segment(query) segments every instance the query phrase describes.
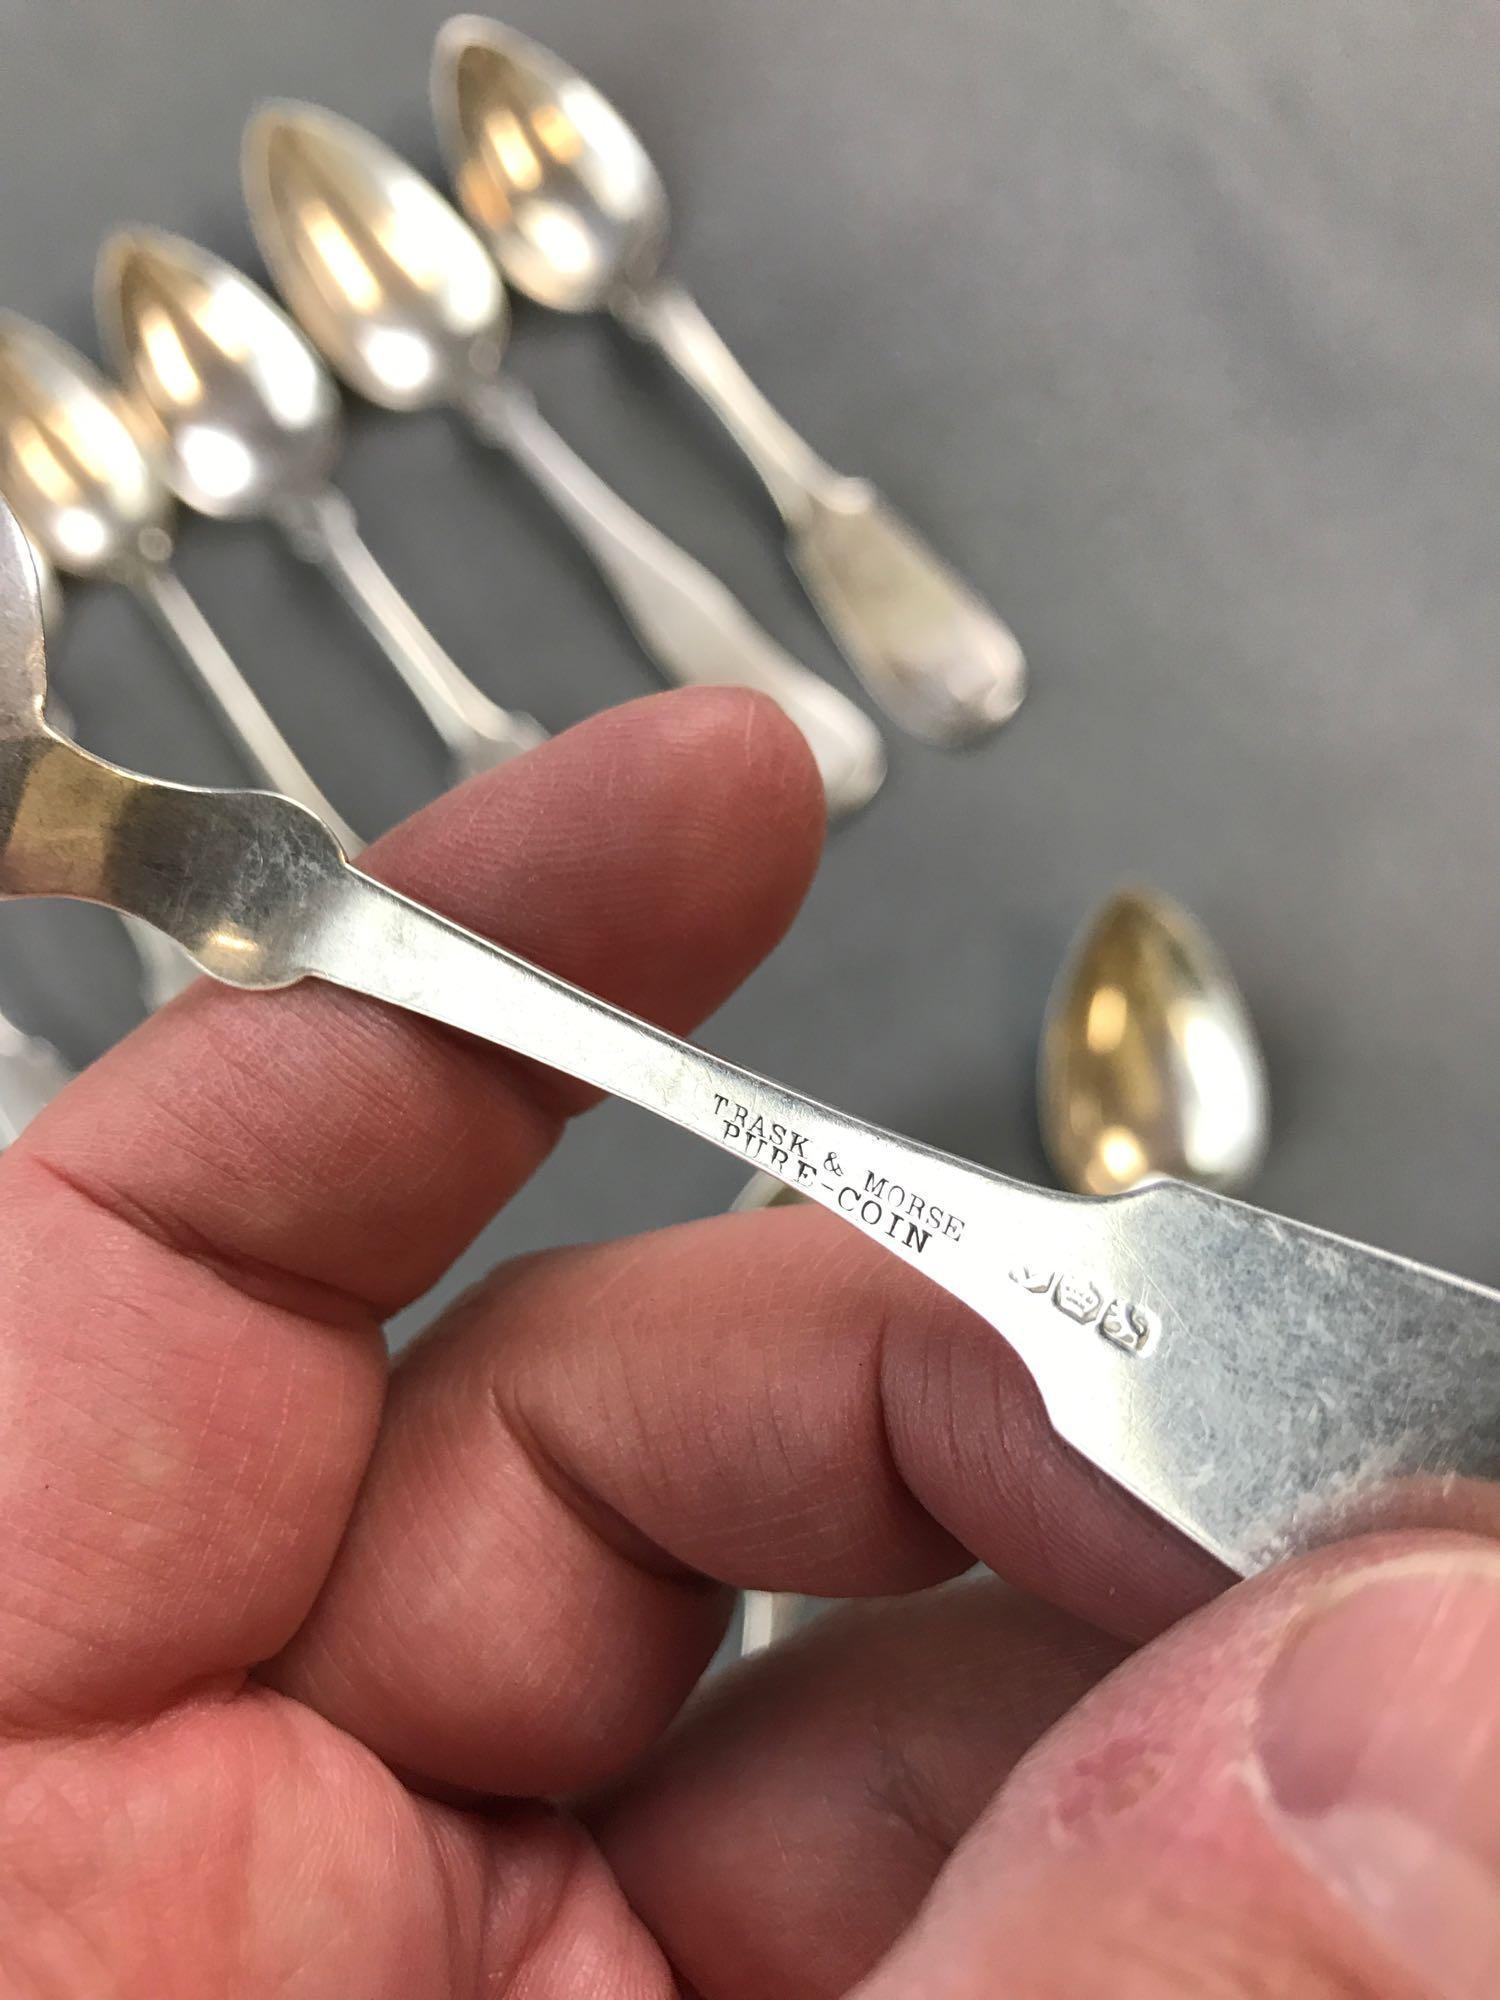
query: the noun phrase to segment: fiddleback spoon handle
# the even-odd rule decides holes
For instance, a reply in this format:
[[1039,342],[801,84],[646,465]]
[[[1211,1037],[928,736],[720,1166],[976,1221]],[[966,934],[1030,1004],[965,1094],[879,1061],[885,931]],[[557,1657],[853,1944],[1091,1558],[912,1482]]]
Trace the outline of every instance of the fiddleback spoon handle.
[[980,740],[1009,720],[1025,697],[1025,659],[1011,630],[866,481],[833,472],[769,404],[690,295],[670,280],[616,296],[612,306],[622,323],[656,348],[720,419],[761,478],[785,523],[789,556],[829,630],[876,700],[911,734],[950,749]]
[[783,650],[752,618],[721,580],[642,517],[585,464],[547,421],[524,390],[504,380],[474,388],[465,409],[479,436],[509,453],[528,474],[587,548],[645,650],[669,680],[679,685],[738,685],[770,695],[802,730],[820,768],[831,814],[839,817],[867,803],[883,781],[887,764],[879,732],[861,709]]
[[1247,1572],[1312,1539],[1350,1530],[1393,1502],[1430,1505],[1432,1488],[1500,1476],[1500,1294],[1403,1259],[1175,1182],[1093,1202],[1029,1188],[864,1123],[672,1037],[468,932],[353,869],[313,814],[274,794],[200,792],[140,779],[53,737],[41,725],[41,686],[0,714],[0,894],[80,896],[156,922],[217,978],[253,989],[318,977],[496,1043],[656,1112],[828,1207],[982,1315],[1027,1365],[1058,1434],[1125,1489],[1231,1566]]

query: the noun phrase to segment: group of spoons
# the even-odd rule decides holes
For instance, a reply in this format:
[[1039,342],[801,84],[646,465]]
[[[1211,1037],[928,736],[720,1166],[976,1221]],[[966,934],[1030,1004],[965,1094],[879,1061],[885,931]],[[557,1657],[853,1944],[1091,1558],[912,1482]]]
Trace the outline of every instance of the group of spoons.
[[[772,694],[808,734],[835,816],[868,802],[886,770],[879,732],[858,707],[779,648],[717,579],[635,512],[579,460],[502,368],[510,286],[553,311],[606,311],[659,348],[739,441],[785,523],[791,558],[840,647],[893,720],[919,737],[949,747],[973,742],[1009,719],[1024,696],[1025,666],[1013,636],[863,482],[833,473],[759,395],[684,289],[660,274],[668,227],[665,192],[639,140],[605,99],[549,51],[492,21],[459,16],[439,34],[432,78],[437,122],[463,212],[379,140],[329,111],[290,102],[261,106],[245,131],[242,178],[255,237],[290,313],[226,261],[172,234],[136,227],[103,245],[95,282],[99,326],[119,387],[40,326],[0,315],[0,487],[31,538],[53,626],[61,609],[52,569],[120,582],[138,594],[197,673],[259,782],[309,804],[354,852],[359,845],[171,570],[173,500],[214,518],[265,518],[329,577],[407,685],[463,778],[535,745],[542,725],[495,702],[451,660],[379,567],[333,477],[341,446],[342,383],[386,409],[447,405],[521,464],[587,545],[643,647],[674,682],[742,682]],[[1160,1170],[1232,1185],[1259,1146],[1253,1036],[1212,949],[1181,913],[1135,893],[1107,904],[1079,949],[1044,1043],[1043,1120],[1050,1154],[1065,1185],[1100,1193]],[[0,1019],[0,1057],[25,1080],[11,1105],[43,1102],[65,1074],[59,1058]],[[149,929],[131,926],[147,1004],[167,998],[188,974],[184,960]],[[1220,1055],[1204,1112],[1200,1025],[1195,1061],[1184,1056],[1182,991],[1210,993]],[[1099,1062],[1100,989],[1128,994],[1128,1025]]]
[[[970,742],[1015,712],[1025,670],[1008,631],[864,484],[832,474],[758,398],[686,296],[658,276],[666,207],[645,154],[603,100],[544,51],[490,24],[464,19],[443,31],[436,64],[440,120],[470,224],[384,146],[324,111],[279,104],[256,114],[245,151],[256,234],[295,321],[224,265],[172,239],[140,232],[111,243],[101,263],[101,317],[124,397],[40,328],[0,322],[0,490],[0,608],[0,895],[80,898],[153,925],[207,973],[251,992],[315,977],[492,1041],[651,1110],[843,1217],[984,1317],[1030,1370],[1057,1435],[1162,1518],[1243,1573],[1426,1482],[1494,1477],[1500,1294],[1222,1197],[1254,1171],[1266,1138],[1265,1080],[1248,1014],[1220,957],[1186,914],[1142,894],[1116,897],[1086,934],[1063,975],[1042,1037],[1041,1123],[1058,1179],[1091,1202],[1025,1185],[851,1118],[613,1008],[365,876],[348,856],[356,847],[171,575],[170,493],[218,514],[262,513],[333,574],[471,769],[535,742],[539,727],[496,708],[459,676],[359,543],[347,504],[329,489],[339,403],[323,363],[390,408],[445,402],[528,467],[592,548],[634,628],[676,677],[765,681],[766,642],[721,586],[602,488],[501,374],[505,274],[539,301],[567,311],[604,306],[661,348],[711,402],[750,455],[786,521],[792,556],[829,627],[892,717],[938,744]],[[166,785],[92,757],[70,740],[48,688],[45,618],[26,538],[59,567],[129,583],[197,662],[269,789],[239,792]],[[879,737],[853,735],[834,692],[779,656],[771,688],[809,732],[837,807],[836,776],[879,782]]]
[[[662,353],[717,413],[761,477],[787,529],[789,554],[830,631],[874,698],[900,727],[943,748],[971,744],[1006,722],[1024,697],[1025,663],[1012,633],[865,482],[832,472],[759,395],[683,288],[660,275],[668,228],[665,192],[637,137],[599,93],[540,46],[490,21],[460,16],[439,34],[432,77],[435,114],[463,212],[372,134],[314,105],[275,101],[256,111],[243,138],[243,185],[255,237],[287,309],[215,254],[159,229],[123,229],[103,245],[96,273],[97,322],[117,384],[40,325],[0,314],[0,489],[30,538],[57,622],[55,571],[122,584],[140,599],[211,698],[255,781],[311,806],[353,853],[360,846],[172,569],[174,502],[216,519],[264,518],[329,578],[414,696],[462,779],[535,745],[546,733],[534,718],[500,706],[450,658],[372,556],[333,477],[341,446],[342,384],[386,410],[446,406],[523,468],[587,548],[637,640],[670,682],[748,685],[774,697],[803,731],[816,757],[834,819],[868,803],[887,769],[881,733],[861,708],[778,646],[716,576],[642,517],[579,458],[502,366],[509,320],[506,284],[558,312],[607,311]],[[138,934],[143,998],[155,1005],[186,977],[172,949]],[[57,1059],[36,1049],[37,1095],[50,1094]]]

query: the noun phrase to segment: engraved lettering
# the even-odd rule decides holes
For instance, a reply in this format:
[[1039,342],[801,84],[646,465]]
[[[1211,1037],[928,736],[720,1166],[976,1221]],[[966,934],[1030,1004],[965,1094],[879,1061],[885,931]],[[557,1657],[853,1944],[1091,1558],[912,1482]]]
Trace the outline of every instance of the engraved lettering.
[[936,1236],[953,1243],[963,1240],[964,1220],[904,1185],[869,1169],[846,1169],[836,1150],[824,1149],[821,1166],[814,1166],[809,1135],[719,1092],[713,1094],[714,1111],[724,1139],[745,1156],[794,1186],[820,1189],[846,1215],[879,1232],[899,1248],[922,1255]]

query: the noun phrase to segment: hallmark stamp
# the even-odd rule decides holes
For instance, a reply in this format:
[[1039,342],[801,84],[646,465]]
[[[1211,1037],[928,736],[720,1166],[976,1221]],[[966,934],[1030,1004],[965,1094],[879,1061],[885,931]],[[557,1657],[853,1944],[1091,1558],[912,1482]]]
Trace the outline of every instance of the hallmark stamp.
[[1082,1325],[1091,1325],[1098,1319],[1105,1302],[1098,1290],[1090,1282],[1064,1277],[1058,1280],[1053,1294],[1058,1310]]
[[1152,1322],[1143,1309],[1126,1301],[1116,1300],[1107,1309],[1099,1323],[1099,1331],[1103,1337],[1131,1353],[1140,1353],[1150,1341],[1153,1331]]
[[1104,1294],[1089,1279],[1022,1262],[1009,1272],[1013,1283],[1037,1297],[1049,1297],[1056,1311],[1081,1326],[1092,1327],[1100,1336],[1127,1353],[1138,1355],[1146,1350],[1156,1335],[1156,1324],[1146,1309],[1126,1299],[1115,1299],[1106,1304]]

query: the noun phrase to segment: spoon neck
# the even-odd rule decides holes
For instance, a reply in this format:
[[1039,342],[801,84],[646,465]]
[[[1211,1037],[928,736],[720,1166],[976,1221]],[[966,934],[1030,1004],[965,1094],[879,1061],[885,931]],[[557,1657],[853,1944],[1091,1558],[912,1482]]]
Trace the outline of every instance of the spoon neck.
[[796,529],[839,483],[838,477],[760,392],[686,288],[670,278],[657,278],[643,285],[621,284],[610,300],[611,313],[634,335],[657,349],[682,379],[696,391],[733,437],[762,481],[787,527]]
[[343,494],[333,487],[326,486],[316,490],[286,492],[277,496],[268,509],[271,519],[282,534],[291,550],[300,560],[320,567],[326,565],[333,546],[358,532],[353,506]]

